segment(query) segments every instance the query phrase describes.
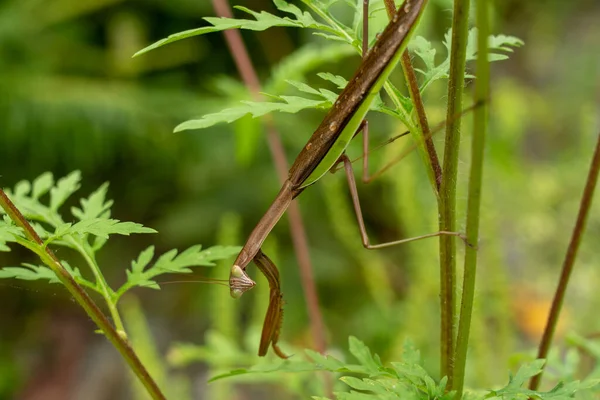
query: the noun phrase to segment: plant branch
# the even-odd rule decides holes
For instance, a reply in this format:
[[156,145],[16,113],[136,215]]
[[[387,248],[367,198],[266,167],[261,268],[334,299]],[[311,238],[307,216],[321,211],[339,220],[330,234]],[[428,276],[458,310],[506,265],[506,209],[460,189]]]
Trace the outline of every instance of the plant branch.
[[430,133],[431,133],[427,118],[416,75],[408,50],[402,54],[401,63],[411,98],[417,115],[417,122],[416,129],[418,140],[424,142],[424,146],[426,150],[424,154],[428,155],[427,162],[429,168],[428,172],[432,178],[434,192],[438,197],[442,178],[442,171],[437,153]]
[[[402,67],[412,102],[414,106],[417,116],[417,123],[413,130],[414,132],[413,136],[416,138],[420,145],[419,147],[424,147],[426,151],[421,153],[427,155],[426,162],[428,165],[428,173],[430,176],[436,196],[439,196],[439,192],[442,176],[442,172],[437,153],[430,134],[430,128],[428,122],[415,71],[408,50],[405,50],[402,55],[401,62]],[[392,19],[396,12],[395,4],[393,0],[384,0],[388,18]]]
[[[589,171],[587,180],[581,200],[577,218],[563,264],[561,274],[552,304],[547,322],[539,348],[537,358],[540,359],[546,359],[559,317],[566,291],[584,231],[598,178],[600,167],[600,134],[599,134]],[[529,388],[532,390],[537,390],[540,384],[543,372],[531,378]]]
[[[326,350],[325,330],[320,308],[309,255],[308,244],[299,208],[297,202],[293,201],[290,205],[288,212],[292,239],[300,270],[301,280],[306,299],[313,341],[317,350],[322,353]],[[224,32],[230,51],[242,78],[254,97],[260,98],[260,84],[256,73],[238,30],[228,30]],[[274,160],[278,176],[281,183],[287,179],[288,171],[288,165],[280,138],[272,120],[268,116],[264,119],[267,130],[267,138],[271,154]],[[211,0],[217,16],[232,18],[232,14],[227,0]]]
[[114,323],[117,330],[123,332],[125,335],[125,331],[122,319],[116,306],[116,299],[112,290],[109,286],[99,268],[95,259],[91,253],[90,248],[80,241],[70,240],[71,243],[84,258],[90,269],[93,273],[96,279],[96,284],[99,290],[98,291],[104,298],[109,310]]
[[459,320],[458,335],[456,344],[453,389],[457,390],[455,399],[461,399],[462,397],[473,306],[476,277],[479,233],[481,194],[485,140],[487,129],[487,123],[488,105],[490,77],[490,64],[488,58],[488,38],[490,33],[489,18],[489,0],[477,0],[476,14],[478,30],[477,47],[477,78],[475,82],[475,94],[474,102],[483,105],[474,111],[474,121],[471,150],[471,165],[469,182],[466,224],[466,235],[469,245],[465,247],[464,271],[461,306]]
[[[460,139],[460,133],[461,119],[452,118],[462,110],[462,95],[464,83],[468,29],[469,0],[454,0],[454,9],[452,27],[452,37],[450,69],[449,74],[445,146],[439,204],[440,217],[439,226],[439,231],[456,231],[456,185]],[[453,389],[454,347],[455,340],[456,244],[455,236],[443,235],[440,239],[440,270],[441,286],[440,290],[441,306],[441,376],[448,376],[448,389]]]
[[17,226],[23,229],[27,238],[45,251],[43,252],[36,252],[42,260],[56,275],[79,304],[102,331],[124,358],[153,399],[165,399],[159,388],[137,356],[127,339],[114,328],[106,317],[87,293],[75,280],[64,267],[49,247],[45,247],[42,240],[22,214],[10,200],[1,188],[0,191],[0,205]]

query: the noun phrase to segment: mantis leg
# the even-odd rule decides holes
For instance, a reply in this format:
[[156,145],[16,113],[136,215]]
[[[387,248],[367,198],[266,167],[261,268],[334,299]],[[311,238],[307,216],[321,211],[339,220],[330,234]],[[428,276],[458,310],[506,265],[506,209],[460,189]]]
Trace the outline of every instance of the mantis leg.
[[[392,137],[381,143],[374,148],[370,148],[369,141],[369,133],[368,122],[365,118],[353,136],[353,138],[362,133],[363,135],[363,155],[350,161],[353,163],[359,160],[363,159],[362,168],[362,182],[368,184],[380,176],[403,159],[414,150],[418,147],[416,144],[411,145],[400,154],[386,164],[373,174],[369,175],[369,163],[368,158],[370,154],[390,144],[403,137],[408,135],[411,131],[406,131]],[[485,101],[479,101],[464,109],[453,117],[453,119],[461,118],[466,114],[485,104]],[[443,122],[435,126],[424,139],[428,141],[437,133],[444,129],[447,123]],[[340,158],[337,164],[330,171],[334,173],[341,169],[342,159]]]
[[369,238],[365,226],[357,190],[352,163],[348,157],[345,154],[340,157],[343,164],[349,187],[353,205],[359,227],[362,243],[366,249],[376,249],[389,247],[422,239],[443,235],[447,235],[460,237],[466,244],[466,240],[465,236],[457,232],[441,231],[419,236],[377,244],[370,244]]
[[253,260],[255,264],[268,280],[270,289],[270,295],[269,304],[263,326],[259,348],[258,356],[265,356],[270,344],[277,356],[284,359],[288,358],[280,349],[277,344],[283,319],[283,300],[280,285],[279,273],[277,268],[270,258],[259,249]]
[[[365,119],[361,125],[363,127],[357,131],[357,134],[361,132],[363,137],[362,176],[362,182],[366,184],[370,183],[375,179],[400,161],[405,155],[402,155],[389,162],[377,171],[372,175],[369,174],[369,125],[367,120]],[[388,144],[409,133],[407,132],[402,134],[394,137],[387,141],[386,144]]]

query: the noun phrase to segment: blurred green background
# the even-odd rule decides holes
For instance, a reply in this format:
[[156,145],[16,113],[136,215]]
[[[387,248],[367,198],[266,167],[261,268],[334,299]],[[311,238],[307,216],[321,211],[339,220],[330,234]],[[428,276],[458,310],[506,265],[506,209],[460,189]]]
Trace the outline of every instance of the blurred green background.
[[[99,260],[109,282],[121,283],[131,259],[151,243],[161,252],[194,244],[241,244],[279,189],[261,122],[247,118],[233,124],[174,134],[172,128],[182,121],[249,100],[221,33],[179,41],[132,60],[132,53],[172,33],[203,25],[202,17],[215,15],[209,0],[5,0],[0,3],[0,181],[3,188],[50,170],[57,178],[77,169],[83,173],[82,197],[109,180],[109,197],[116,200],[112,216],[158,229],[159,234],[110,239]],[[467,384],[481,388],[504,382],[517,352],[531,354],[539,338],[572,227],[600,123],[600,3],[594,0],[530,2],[507,0],[496,3],[492,33],[518,36],[526,43],[506,60],[493,64],[493,93],[485,170],[478,284]],[[357,336],[387,361],[397,358],[403,342],[409,336],[422,351],[426,367],[435,374],[438,367],[438,265],[435,238],[373,253],[362,249],[342,174],[328,176],[299,198],[310,245],[311,256],[330,348],[339,354],[346,349],[348,334]],[[0,399],[132,399],[124,363],[61,286],[44,283],[0,280]],[[129,324],[143,336],[147,323],[164,367],[169,369],[168,384],[181,392],[171,398],[217,399],[298,398],[306,381],[290,377],[288,386],[253,377],[238,385],[204,383],[216,370],[232,370],[237,361],[227,353],[233,338],[248,356],[238,363],[254,364],[260,324],[265,308],[266,283],[259,281],[259,287],[239,300],[228,299],[228,288],[191,283],[165,285],[161,291],[137,290],[126,306]],[[436,203],[416,152],[373,184],[358,186],[372,243],[435,231]],[[599,331],[598,307],[600,208],[596,200],[574,274],[558,339],[570,332],[589,334]],[[312,348],[306,309],[285,217],[266,244],[280,265],[286,304],[282,338],[284,349]],[[242,34],[263,83],[269,81],[270,72],[297,51],[317,51],[325,42],[304,30],[278,29]],[[296,115],[273,115],[291,161],[325,114],[310,110]],[[312,68],[296,71],[292,62],[272,84],[281,92],[288,90],[282,79],[301,79],[322,86],[315,73],[327,70],[348,77],[360,60],[349,51],[340,51]],[[438,43],[451,23],[451,1],[431,1],[419,33]],[[459,197],[459,221],[464,221],[471,116],[465,118]],[[444,116],[445,81],[428,90],[425,100],[432,124]],[[374,144],[404,129],[388,119],[375,115],[371,125]],[[207,362],[183,362],[171,348],[174,341],[203,345],[197,358]],[[23,249],[0,254],[0,267],[36,260]],[[372,162],[380,165],[411,144],[409,138],[377,153]],[[257,10],[276,12],[270,0],[231,2]],[[197,276],[228,277],[228,261],[215,268],[198,271]],[[441,134],[434,139],[440,152],[443,146]],[[349,17],[347,8],[340,7],[340,18]],[[358,145],[349,151],[358,156]]]

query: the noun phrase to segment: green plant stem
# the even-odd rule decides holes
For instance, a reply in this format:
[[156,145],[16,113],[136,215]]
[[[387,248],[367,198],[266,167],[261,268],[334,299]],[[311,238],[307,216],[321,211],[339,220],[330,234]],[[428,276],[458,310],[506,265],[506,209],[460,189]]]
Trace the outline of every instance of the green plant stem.
[[[439,213],[440,217],[439,231],[456,231],[456,186],[460,136],[461,118],[453,118],[462,111],[462,95],[464,83],[468,29],[469,0],[455,0],[452,27],[452,40],[448,90],[448,104],[447,109],[445,147],[442,174],[442,181],[440,187]],[[448,390],[453,388],[454,349],[455,335],[456,249],[455,236],[443,235],[440,238],[440,277],[441,321],[441,353],[440,362],[442,376],[448,376]]]
[[163,394],[142,363],[125,337],[120,336],[107,318],[87,293],[75,280],[60,262],[50,248],[45,247],[42,240],[22,214],[10,200],[1,188],[0,191],[0,205],[14,222],[18,226],[23,229],[27,238],[32,242],[37,244],[40,248],[44,248],[45,252],[36,252],[44,263],[50,268],[88,315],[117,349],[119,351],[153,399],[165,399]]
[[[552,304],[542,339],[540,343],[537,358],[540,359],[546,359],[559,317],[566,291],[585,228],[594,193],[598,178],[600,167],[600,133],[599,133],[587,180],[581,200],[577,218],[563,264],[561,274]],[[543,369],[542,372],[531,379],[529,387],[532,390],[537,390],[540,384],[543,373]]]
[[482,103],[474,112],[474,124],[472,137],[471,158],[466,224],[466,233],[467,241],[470,245],[466,246],[465,254],[462,296],[459,320],[458,335],[456,345],[453,387],[456,391],[456,399],[462,398],[467,354],[473,307],[477,264],[480,211],[485,139],[487,127],[487,115],[488,107],[485,101],[489,96],[490,67],[488,59],[488,49],[487,42],[490,30],[489,23],[489,0],[477,0],[476,14],[478,30],[477,47],[477,78],[475,82],[475,103]]
[[119,312],[116,305],[118,297],[116,297],[114,292],[109,286],[100,270],[100,269],[88,246],[78,241],[72,240],[72,244],[84,258],[96,280],[96,285],[100,288],[99,292],[104,298],[116,328],[121,335],[127,335]]

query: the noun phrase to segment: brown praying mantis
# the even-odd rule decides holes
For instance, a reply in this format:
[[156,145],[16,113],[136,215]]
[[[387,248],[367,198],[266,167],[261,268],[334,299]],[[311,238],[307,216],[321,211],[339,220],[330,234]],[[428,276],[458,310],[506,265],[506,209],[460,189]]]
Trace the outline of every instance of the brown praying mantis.
[[277,345],[283,314],[282,301],[278,271],[274,263],[260,250],[264,241],[294,199],[308,187],[316,182],[341,162],[344,166],[359,227],[363,246],[368,249],[376,249],[440,235],[450,235],[462,237],[460,233],[442,231],[401,240],[378,244],[370,244],[364,223],[359,201],[351,162],[345,154],[346,148],[355,135],[362,130],[364,118],[373,100],[399,61],[418,22],[427,0],[405,0],[382,33],[378,37],[374,45],[364,56],[361,64],[328,113],[295,160],[289,171],[288,177],[272,204],[253,230],[231,268],[229,282],[231,296],[237,298],[256,285],[246,272],[247,266],[253,261],[267,278],[270,288],[270,300],[263,328],[259,350],[259,356],[265,356],[270,344],[277,355],[286,358]]

